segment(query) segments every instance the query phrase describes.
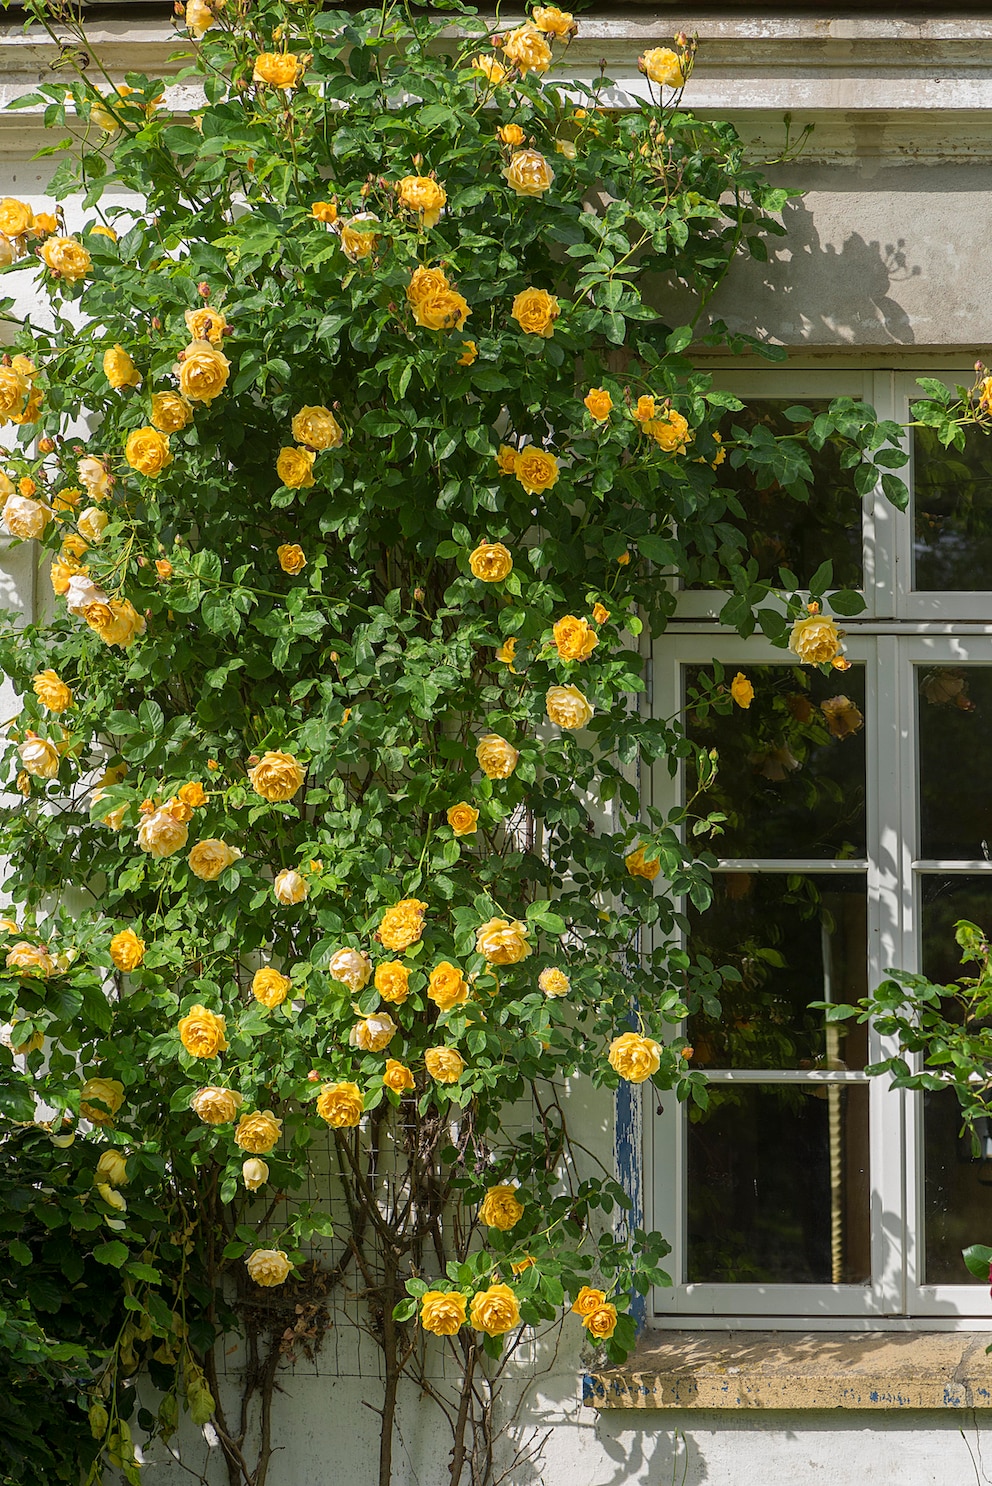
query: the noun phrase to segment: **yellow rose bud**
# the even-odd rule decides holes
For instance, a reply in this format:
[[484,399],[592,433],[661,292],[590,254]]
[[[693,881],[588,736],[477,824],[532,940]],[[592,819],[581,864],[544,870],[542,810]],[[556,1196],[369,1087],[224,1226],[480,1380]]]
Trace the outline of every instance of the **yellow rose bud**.
[[489,965],[512,965],[520,962],[532,952],[528,939],[528,926],[520,921],[510,921],[500,918],[492,918],[476,930],[476,951],[484,956]]
[[98,1161],[94,1178],[97,1183],[104,1183],[114,1186],[124,1185],[127,1181],[127,1168],[126,1159],[117,1149],[108,1149],[103,1152]]
[[242,1163],[242,1176],[245,1187],[250,1191],[254,1191],[266,1183],[269,1176],[269,1167],[265,1161],[257,1157],[250,1157]]
[[541,153],[532,149],[514,152],[509,164],[502,172],[509,185],[518,196],[536,198],[542,196],[551,186],[555,177],[555,173]]
[[94,1124],[102,1126],[111,1124],[124,1101],[124,1086],[120,1081],[99,1077],[86,1079],[81,1088],[80,1115]]
[[291,979],[270,966],[261,968],[255,972],[251,984],[251,990],[255,999],[269,1009],[274,1009],[284,1002],[292,985]]
[[470,1319],[473,1327],[492,1336],[502,1335],[516,1327],[520,1321],[519,1302],[510,1286],[501,1283],[492,1285],[486,1290],[478,1292],[472,1299],[470,1310]]
[[661,1048],[658,1043],[635,1032],[627,1032],[611,1041],[608,1058],[611,1067],[626,1081],[634,1083],[644,1082],[656,1073],[660,1065]]
[[459,968],[447,961],[442,961],[431,970],[427,995],[437,1005],[440,1012],[447,1012],[457,1005],[466,1003],[470,989]]
[[253,68],[252,81],[257,84],[262,84],[284,89],[294,88],[297,84],[302,70],[300,59],[292,53],[269,53],[263,52],[256,57]]
[[415,1080],[411,1070],[397,1060],[389,1058],[387,1062],[383,1076],[383,1082],[385,1086],[400,1095],[415,1088]]
[[424,1330],[439,1336],[454,1336],[465,1322],[467,1305],[466,1297],[457,1291],[429,1290],[422,1295],[420,1303],[420,1322]]
[[349,1045],[365,1052],[379,1052],[387,1047],[399,1028],[388,1013],[380,1011],[364,1018],[353,1026],[349,1034]]
[[586,727],[594,714],[595,708],[576,686],[551,686],[546,693],[546,709],[549,720],[556,725],[566,730],[576,731]]
[[597,421],[605,421],[609,416],[613,406],[611,394],[603,388],[592,388],[583,400],[584,404],[592,417]]
[[273,888],[276,899],[284,906],[294,906],[305,900],[309,893],[309,887],[306,881],[295,869],[284,869],[277,874],[274,881]]
[[501,543],[482,542],[471,554],[469,560],[470,569],[476,578],[485,582],[502,582],[509,574],[513,566],[512,553]]
[[145,941],[129,928],[116,933],[110,941],[110,956],[117,969],[123,972],[131,972],[141,964],[145,953]]
[[364,1109],[364,1098],[358,1086],[351,1082],[340,1082],[323,1086],[316,1103],[317,1114],[333,1128],[349,1128],[359,1125]]
[[128,436],[125,447],[125,458],[130,466],[139,473],[152,478],[157,477],[172,461],[168,437],[152,427],[148,426],[131,432]]
[[178,371],[180,394],[191,402],[211,402],[223,391],[229,376],[230,363],[223,353],[207,341],[195,341],[186,347]]
[[447,821],[455,836],[471,834],[476,831],[479,816],[479,812],[466,802],[461,802],[448,808],[446,815]]
[[638,58],[639,70],[646,74],[649,79],[660,86],[665,86],[674,90],[683,87],[685,80],[684,71],[678,55],[669,48],[653,48]]
[[104,353],[102,364],[104,374],[115,391],[128,386],[139,387],[142,379],[130,356],[118,343]]
[[392,1004],[403,1004],[409,993],[409,968],[399,961],[381,962],[375,969],[374,984],[382,1000]]
[[506,779],[514,772],[519,756],[519,751],[498,734],[490,733],[481,738],[477,744],[476,755],[480,769],[489,779]]
[[335,952],[328,963],[328,972],[331,977],[341,983],[354,993],[364,989],[372,975],[372,967],[370,959],[364,952],[348,948],[343,948]]
[[384,948],[400,953],[421,938],[424,926],[424,915],[428,907],[427,903],[414,899],[404,899],[385,911],[378,932],[378,937]]
[[284,486],[291,489],[309,488],[314,485],[313,468],[315,453],[311,450],[301,447],[283,447],[280,451],[276,464],[277,473]]
[[544,994],[553,998],[567,995],[570,989],[570,981],[568,976],[557,967],[550,967],[541,971],[538,977],[538,986]]
[[512,305],[511,315],[519,324],[524,333],[550,338],[554,332],[554,323],[560,312],[559,302],[556,297],[541,289],[527,288],[516,295]]
[[202,881],[215,881],[231,865],[243,855],[240,849],[231,847],[219,838],[207,838],[197,843],[190,852],[187,859],[190,870]]
[[250,1278],[259,1286],[274,1287],[283,1284],[293,1269],[293,1265],[284,1251],[277,1249],[257,1249],[245,1260]]
[[194,1004],[178,1024],[178,1032],[184,1048],[191,1056],[199,1058],[211,1058],[227,1048],[225,1018],[198,1004]]
[[436,225],[447,200],[446,193],[441,185],[430,177],[407,176],[401,179],[397,184],[399,206],[409,211],[418,213],[421,217],[424,228],[430,228]]
[[172,392],[162,392],[152,394],[150,420],[155,429],[166,434],[182,431],[192,421],[193,413],[191,405],[184,397]]
[[597,602],[593,608],[593,620],[598,624],[604,624],[610,617],[610,613],[603,604]]
[[205,1123],[211,1125],[218,1125],[232,1122],[236,1117],[243,1102],[242,1094],[225,1088],[214,1086],[206,1086],[195,1092],[190,1099],[190,1106],[196,1115]]
[[63,236],[52,236],[47,239],[41,250],[41,257],[53,276],[74,282],[84,278],[90,270],[91,260],[89,252],[75,238]]
[[598,643],[598,637],[586,620],[567,614],[553,625],[553,639],[560,659],[564,661],[581,661],[588,658]]
[[302,407],[292,419],[292,434],[298,443],[319,451],[340,447],[343,441],[343,432],[332,412],[320,405]]
[[41,705],[51,713],[60,714],[69,708],[73,703],[73,692],[58,676],[54,670],[48,669],[35,675],[32,680],[33,689]]
[[497,128],[497,136],[502,143],[512,148],[518,147],[524,143],[525,133],[522,127],[514,123]]
[[749,708],[755,695],[753,686],[743,672],[738,672],[731,683],[730,692],[735,703],[744,710]]
[[265,1155],[275,1147],[281,1135],[282,1121],[269,1110],[252,1112],[241,1116],[234,1133],[235,1144],[252,1155]]
[[478,1216],[480,1223],[503,1232],[513,1228],[524,1215],[524,1207],[518,1198],[516,1189],[512,1185],[504,1184],[489,1188],[479,1208]]
[[456,1049],[445,1046],[427,1048],[424,1055],[425,1066],[429,1075],[438,1083],[447,1084],[457,1082],[466,1066],[465,1062]]
[[310,216],[315,220],[327,224],[332,224],[337,221],[338,213],[336,201],[328,202],[318,201],[311,204]]
[[283,751],[271,750],[265,753],[257,764],[247,772],[254,791],[263,798],[272,803],[286,802],[294,796],[302,786],[305,776],[304,768],[294,756]]
[[503,50],[508,60],[516,66],[522,76],[526,76],[529,71],[540,73],[546,72],[551,63],[552,55],[551,50],[542,32],[533,24],[528,22],[510,33],[503,43]]
[[552,454],[531,444],[526,446],[515,455],[514,464],[514,474],[528,494],[541,494],[553,487],[559,479],[559,467],[557,459]]

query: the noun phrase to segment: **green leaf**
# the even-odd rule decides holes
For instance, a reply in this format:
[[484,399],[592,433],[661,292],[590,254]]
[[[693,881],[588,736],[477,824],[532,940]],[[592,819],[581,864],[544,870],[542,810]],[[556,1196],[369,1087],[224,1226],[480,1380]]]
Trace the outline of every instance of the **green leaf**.
[[94,1247],[92,1253],[93,1257],[98,1263],[120,1269],[129,1258],[129,1250],[126,1244],[118,1240],[113,1240]]
[[988,1282],[990,1278],[990,1266],[992,1266],[992,1247],[978,1244],[973,1244],[962,1251],[963,1259],[969,1272],[978,1279]]

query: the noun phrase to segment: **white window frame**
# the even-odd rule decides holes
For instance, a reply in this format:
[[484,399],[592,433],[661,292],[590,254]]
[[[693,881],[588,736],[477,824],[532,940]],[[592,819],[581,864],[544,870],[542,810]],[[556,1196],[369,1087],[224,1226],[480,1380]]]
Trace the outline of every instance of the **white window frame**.
[[[979,1284],[926,1285],[922,1273],[923,1174],[922,1095],[889,1089],[888,1080],[853,1071],[705,1070],[715,1083],[867,1085],[869,1098],[871,1283],[864,1285],[682,1284],[685,1267],[685,1109],[669,1097],[643,1111],[648,1222],[668,1236],[674,1250],[667,1264],[676,1284],[653,1292],[648,1314],[654,1324],[718,1328],[937,1330],[967,1329],[988,1315],[987,1291]],[[868,977],[874,988],[894,965],[912,972],[919,968],[918,933],[921,880],[926,871],[988,875],[992,894],[992,862],[927,862],[919,857],[915,667],[992,665],[992,593],[914,594],[911,588],[913,512],[897,513],[878,491],[863,501],[867,611],[844,622],[848,658],[865,666],[867,762],[867,856],[863,864],[799,858],[781,862],[726,859],[719,870],[864,872],[868,894]],[[759,634],[746,640],[714,622],[724,596],[684,592],[669,630],[653,644],[651,667],[654,712],[661,717],[676,714],[682,706],[682,667],[719,660],[729,669],[797,662]],[[968,374],[915,372],[732,372],[718,377],[718,385],[743,397],[786,397],[793,402],[846,393],[872,401],[880,416],[906,422],[909,402],[920,396],[914,377],[930,374],[967,384]],[[644,780],[647,802],[667,811],[681,798],[681,773],[673,780],[661,765]],[[867,1060],[874,1063],[898,1050],[871,1027]]]

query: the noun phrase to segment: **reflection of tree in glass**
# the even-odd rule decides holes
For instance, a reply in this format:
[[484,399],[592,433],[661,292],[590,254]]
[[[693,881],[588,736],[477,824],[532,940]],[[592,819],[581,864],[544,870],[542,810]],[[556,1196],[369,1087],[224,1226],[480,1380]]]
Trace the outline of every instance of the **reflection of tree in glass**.
[[992,444],[982,427],[963,428],[964,449],[942,448],[935,429],[922,427],[913,430],[914,586],[921,591],[992,589]]

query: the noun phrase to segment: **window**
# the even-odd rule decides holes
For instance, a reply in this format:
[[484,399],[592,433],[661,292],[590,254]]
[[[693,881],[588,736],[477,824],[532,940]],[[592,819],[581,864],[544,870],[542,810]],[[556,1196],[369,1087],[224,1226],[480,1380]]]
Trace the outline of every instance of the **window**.
[[[717,1017],[702,998],[687,1023],[694,1065],[706,1073],[711,1103],[704,1112],[666,1101],[646,1114],[654,1224],[673,1241],[673,1289],[655,1292],[655,1317],[707,1326],[952,1327],[987,1313],[987,1294],[966,1275],[959,1249],[985,1236],[992,1178],[992,1134],[979,1160],[961,1137],[954,1094],[919,1096],[895,1092],[863,1070],[890,1051],[876,1031],[851,1022],[829,1024],[810,1002],[855,1002],[894,965],[948,981],[960,974],[952,924],[961,917],[992,925],[992,443],[976,432],[963,453],[942,450],[918,429],[910,437],[912,509],[900,515],[881,496],[855,497],[829,451],[815,463],[816,491],[806,518],[755,485],[739,487],[742,504],[776,555],[803,579],[829,554],[846,584],[861,584],[868,609],[844,626],[850,669],[824,678],[759,636],[744,641],[714,624],[724,599],[702,585],[680,595],[679,615],[654,648],[654,699],[661,716],[681,711],[694,738],[720,754],[718,778],[700,794],[690,768],[673,784],[663,770],[649,782],[656,804],[671,805],[676,788],[702,813],[725,813],[713,904],[704,914],[686,909],[692,955],[737,970]],[[721,378],[773,432],[786,406],[846,394],[872,400],[881,415],[907,420],[915,375],[857,372],[752,374]],[[701,702],[716,657],[728,676],[743,670],[756,691],[750,708],[719,716]]]

